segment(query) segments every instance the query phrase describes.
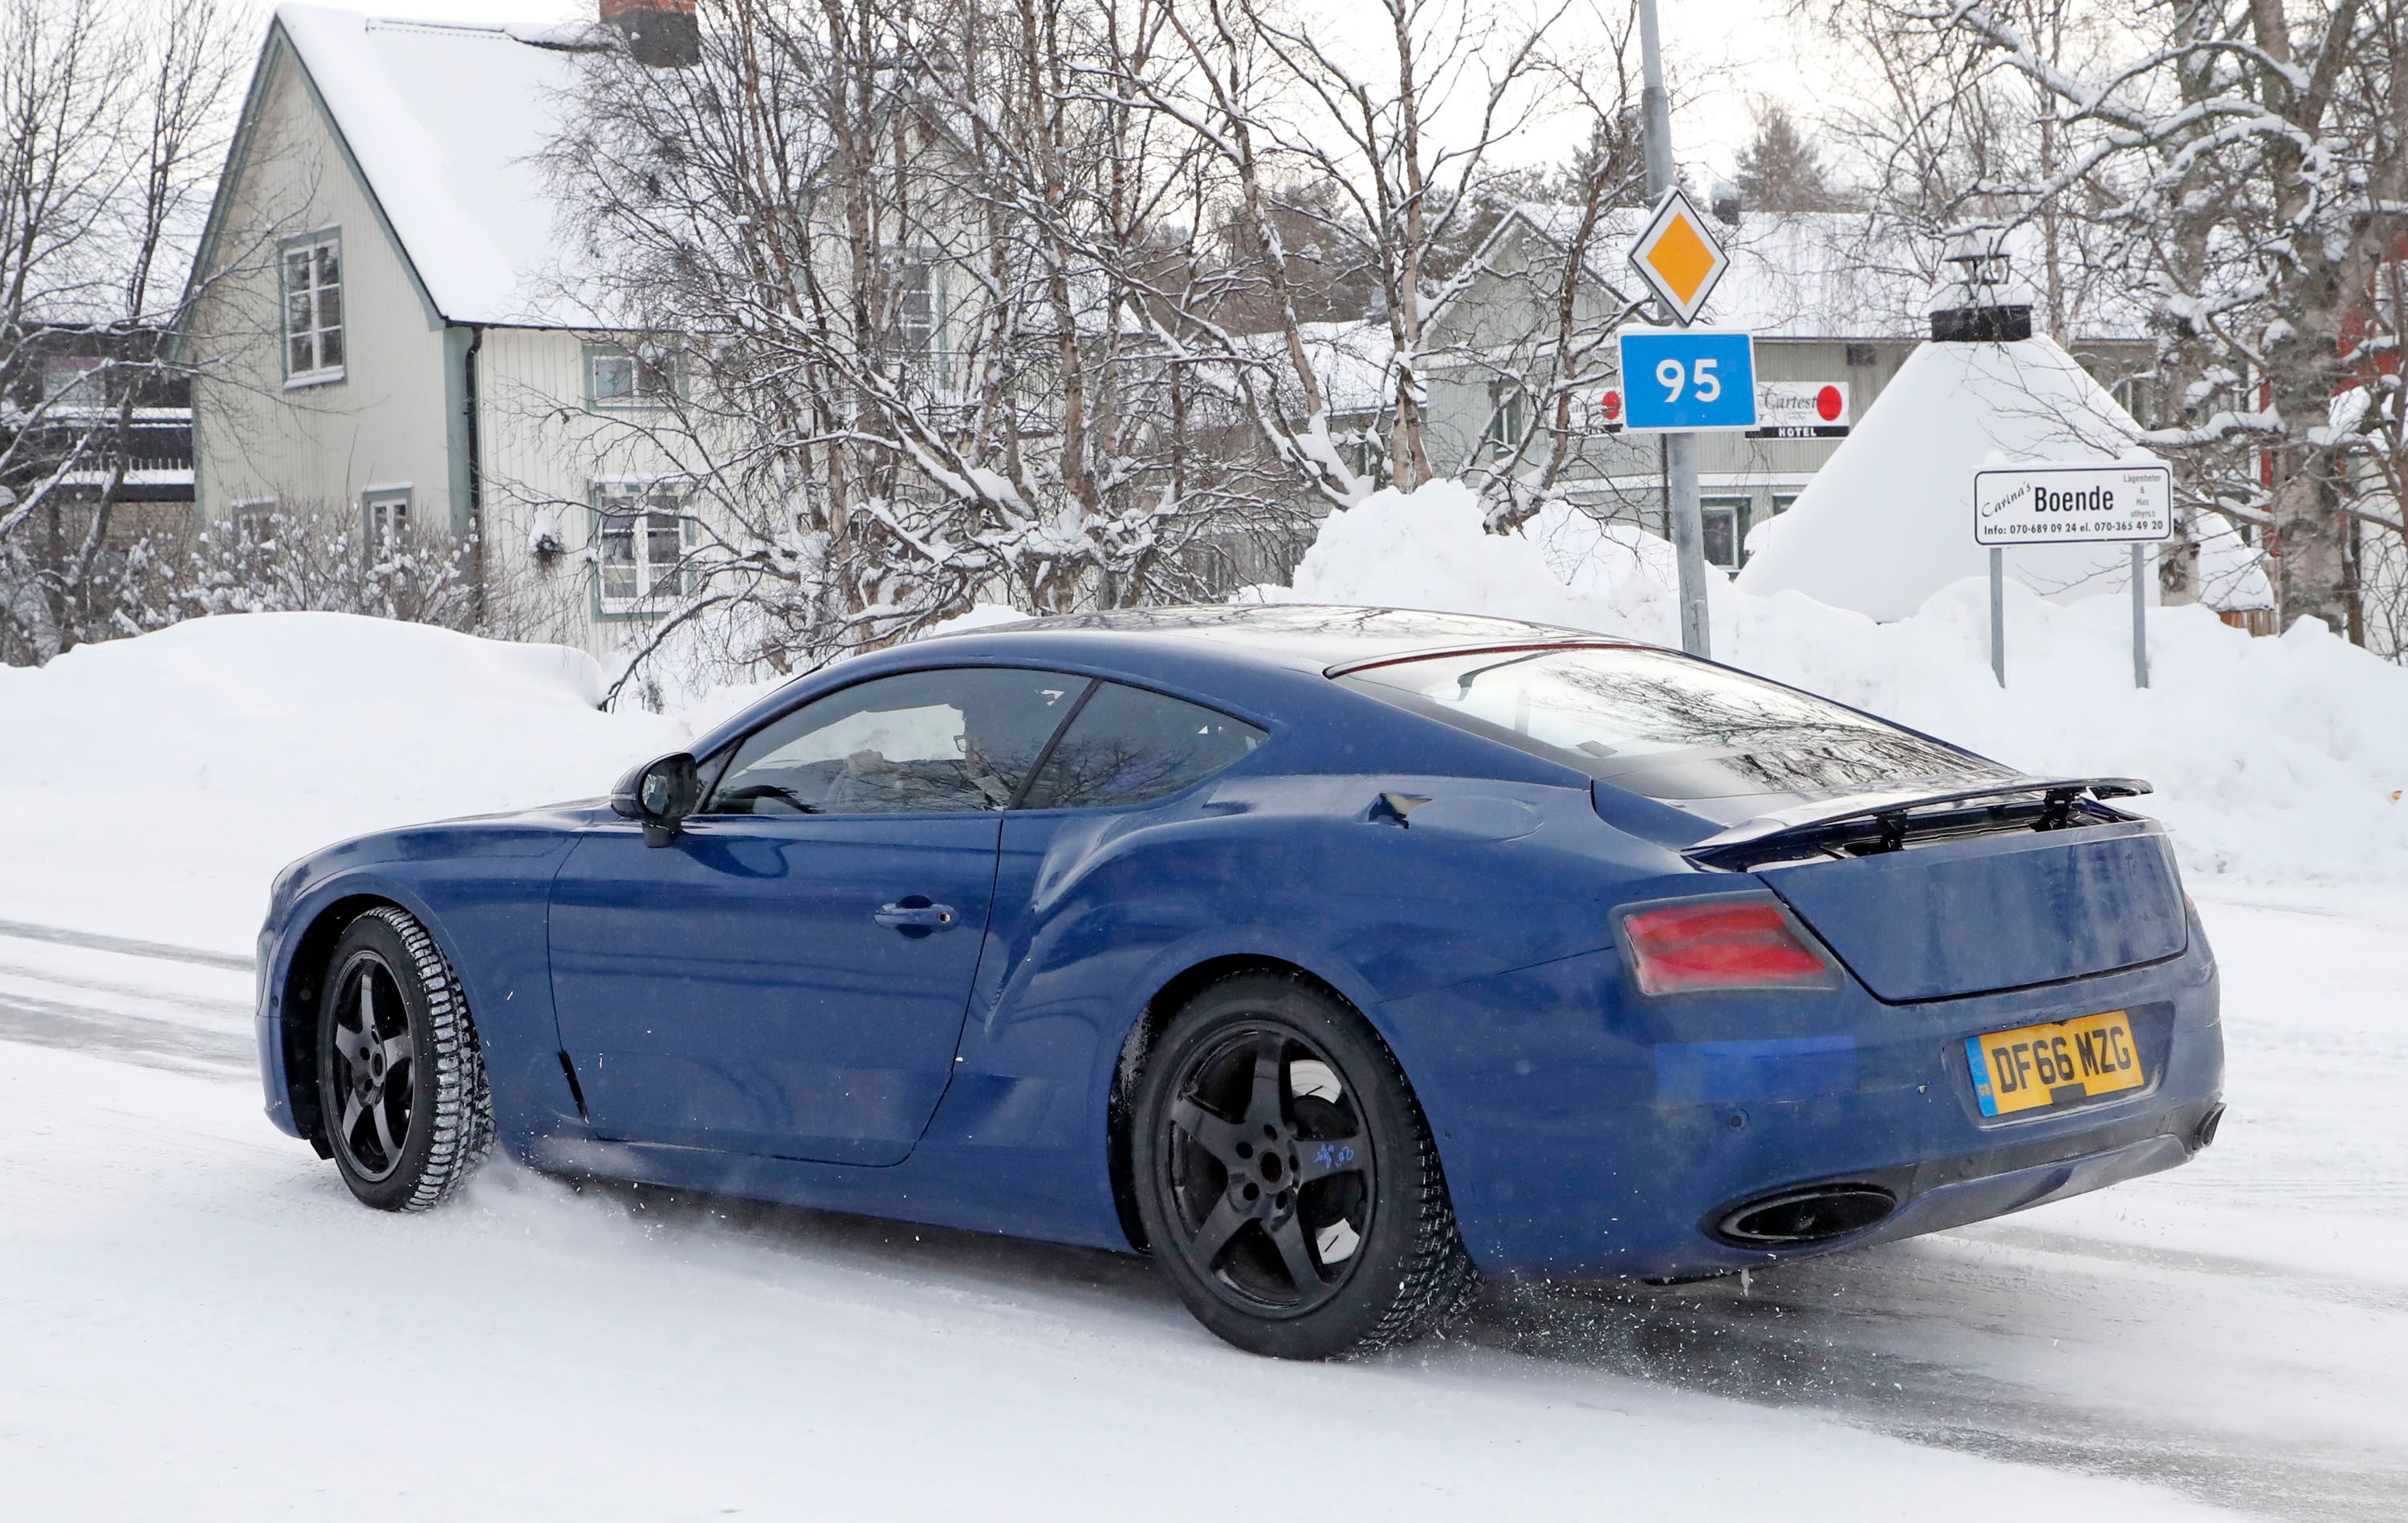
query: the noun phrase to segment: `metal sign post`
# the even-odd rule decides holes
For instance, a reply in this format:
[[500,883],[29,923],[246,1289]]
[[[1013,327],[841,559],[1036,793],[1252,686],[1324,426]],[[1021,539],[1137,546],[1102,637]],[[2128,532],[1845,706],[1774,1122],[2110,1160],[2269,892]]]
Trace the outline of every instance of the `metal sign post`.
[[2132,648],[2136,690],[2149,687],[2145,623],[2145,598],[2143,577],[2145,571],[2145,552],[2143,544],[2135,543],[2130,548],[2130,573],[2132,605]]
[[2147,546],[2173,534],[2170,469],[2164,465],[2136,462],[2105,462],[2093,464],[2058,464],[1977,470],[1974,476],[1974,540],[1989,549],[1992,666],[2003,688],[2003,548],[2019,545],[2128,543],[2131,587],[2133,670],[2136,689],[2148,687],[2145,629]]
[[[1711,655],[1696,438],[1691,434],[1673,433],[1666,439],[1667,489],[1680,581],[1682,642],[1684,652],[1704,658]],[[1679,197],[1671,150],[1668,95],[1664,82],[1656,0],[1638,0],[1641,41],[1644,158],[1650,192],[1660,199],[1657,215],[1659,223]],[[1724,261],[1712,235],[1690,215],[1680,220],[1688,232],[1673,251],[1693,258],[1688,245],[1702,238],[1713,258],[1711,272],[1688,282],[1694,289],[1686,294],[1666,289],[1663,276],[1634,253],[1633,263],[1657,292],[1665,323],[1685,322],[1702,302]],[[1651,240],[1642,237],[1641,249],[1652,248]],[[1631,390],[1626,374],[1623,390]]]
[[1990,641],[1991,662],[1997,682],[2002,689],[2005,685],[2003,596],[2003,549],[1993,545],[1988,551],[1988,577],[1990,603]]

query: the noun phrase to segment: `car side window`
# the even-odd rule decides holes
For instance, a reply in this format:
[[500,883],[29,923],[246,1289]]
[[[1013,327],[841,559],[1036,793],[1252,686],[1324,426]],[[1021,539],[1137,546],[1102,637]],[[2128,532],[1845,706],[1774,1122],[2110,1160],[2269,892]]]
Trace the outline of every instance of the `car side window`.
[[757,730],[738,745],[705,807],[705,813],[769,816],[982,811],[1005,808],[1090,679],[1015,668],[966,667],[916,671],[863,682],[804,705]]
[[1262,730],[1216,711],[1147,690],[1101,681],[1054,747],[1023,804],[1025,808],[1112,807],[1139,804],[1174,793],[1217,773],[1250,754],[1267,737]]

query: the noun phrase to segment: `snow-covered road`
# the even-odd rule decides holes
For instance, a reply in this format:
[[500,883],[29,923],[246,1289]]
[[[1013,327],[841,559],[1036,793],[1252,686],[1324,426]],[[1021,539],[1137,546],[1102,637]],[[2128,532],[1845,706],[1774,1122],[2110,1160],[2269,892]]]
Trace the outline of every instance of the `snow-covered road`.
[[791,1211],[586,1191],[496,1168],[443,1213],[398,1219],[355,1208],[328,1167],[265,1126],[251,1073],[250,979],[237,956],[0,925],[0,1515],[35,1519],[484,1516],[594,1518],[1239,1516],[1283,1494],[1306,1512],[1362,1516],[1888,1518],[1928,1508],[1964,1516],[2143,1519],[2241,1513],[2315,1520],[2408,1516],[2408,1180],[2396,1078],[2408,1071],[2408,901],[2200,893],[2225,970],[2232,1117],[2217,1147],[2187,1169],[1982,1227],[1685,1290],[1496,1287],[1459,1338],[1361,1366],[1293,1367],[1250,1359],[1213,1344],[1140,1261]]

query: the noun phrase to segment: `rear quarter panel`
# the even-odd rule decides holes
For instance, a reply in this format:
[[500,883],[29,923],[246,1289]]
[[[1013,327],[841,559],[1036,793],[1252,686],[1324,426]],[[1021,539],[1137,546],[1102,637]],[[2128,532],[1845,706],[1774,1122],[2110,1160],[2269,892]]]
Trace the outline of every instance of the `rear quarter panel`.
[[[1597,818],[1586,788],[1404,772],[1248,776],[1240,772],[1166,806],[1125,813],[1033,812],[1006,818],[996,901],[953,1083],[913,1161],[935,1170],[1051,1181],[1036,1210],[1082,1224],[1082,1238],[1114,1219],[1108,1177],[1106,1116],[1134,1028],[1156,992],[1197,967],[1226,958],[1274,959],[1309,970],[1367,1015],[1405,1067],[1435,1125],[1446,1131],[1460,1098],[1445,1058],[1469,1038],[1442,1004],[1397,1016],[1398,1001],[1512,969],[1595,951],[1612,941],[1609,907],[1677,858],[1612,832]],[[1428,798],[1399,824],[1373,807],[1388,792]],[[1040,1157],[1070,1166],[1028,1168]]]

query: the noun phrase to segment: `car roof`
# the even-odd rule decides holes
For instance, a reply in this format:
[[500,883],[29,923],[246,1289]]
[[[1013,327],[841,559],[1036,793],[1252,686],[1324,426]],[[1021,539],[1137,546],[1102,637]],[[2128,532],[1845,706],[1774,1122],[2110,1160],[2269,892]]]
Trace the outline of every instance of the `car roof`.
[[1642,644],[1624,637],[1569,627],[1490,617],[1411,609],[1317,605],[1166,605],[1162,606],[1051,616],[930,636],[920,648],[944,640],[978,637],[999,643],[1031,635],[1043,644],[1054,637],[1114,637],[1113,642],[1209,644],[1271,663],[1307,670],[1332,672],[1407,656],[1509,646],[1572,644]]

